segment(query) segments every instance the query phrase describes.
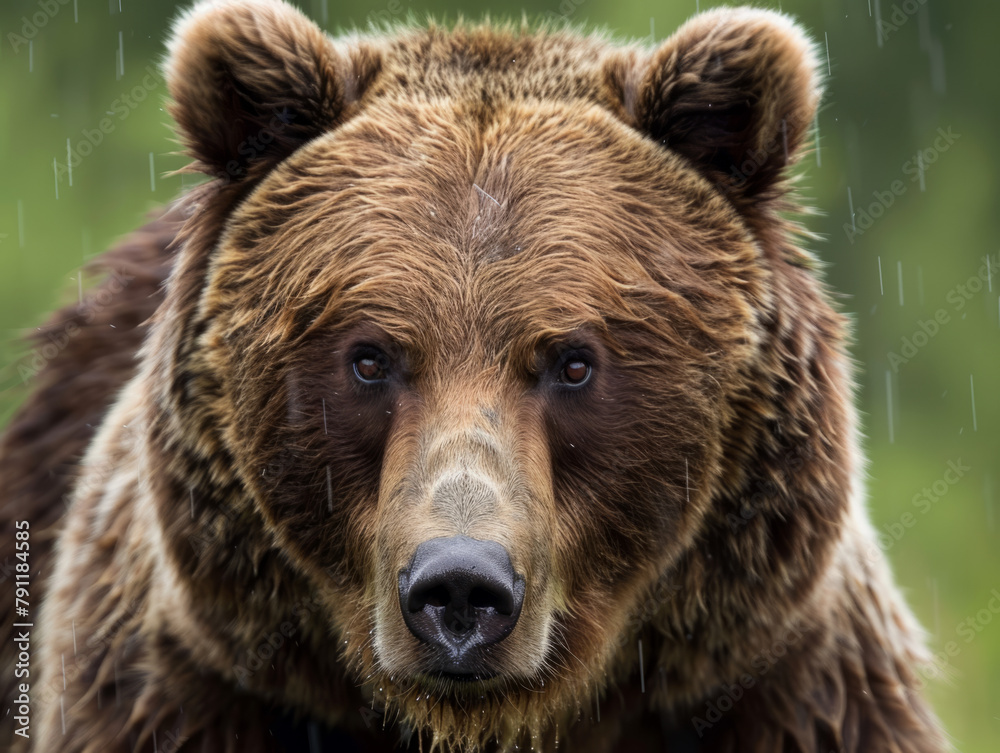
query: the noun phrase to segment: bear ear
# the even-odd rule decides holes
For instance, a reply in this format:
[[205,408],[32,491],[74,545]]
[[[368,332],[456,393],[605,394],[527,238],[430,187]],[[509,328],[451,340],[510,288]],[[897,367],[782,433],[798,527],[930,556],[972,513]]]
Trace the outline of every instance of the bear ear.
[[636,128],[687,158],[735,200],[745,206],[780,194],[784,168],[797,158],[817,109],[822,87],[814,48],[802,30],[786,16],[775,12],[749,8],[721,8],[695,16],[667,40],[635,71],[625,78],[638,83],[621,86],[622,106]]
[[300,145],[336,125],[345,108],[345,84],[347,68],[324,33],[296,9],[279,0],[209,0],[198,4],[178,19],[174,27],[165,66],[165,75],[173,102],[171,111],[188,152],[197,160],[193,168],[232,181],[262,174],[293,152]]

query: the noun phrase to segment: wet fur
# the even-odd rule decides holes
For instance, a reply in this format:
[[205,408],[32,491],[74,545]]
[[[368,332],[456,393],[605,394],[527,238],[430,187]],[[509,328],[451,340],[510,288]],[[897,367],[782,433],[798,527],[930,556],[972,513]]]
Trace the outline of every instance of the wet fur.
[[[802,151],[822,88],[811,46],[786,16],[743,8],[702,13],[654,51],[563,31],[485,24],[356,36],[333,42],[281,2],[204,3],[178,21],[166,67],[177,125],[197,168],[213,178],[103,260],[105,269],[127,264],[137,278],[43,370],[0,444],[4,536],[0,556],[13,554],[13,520],[32,521],[32,565],[48,577],[38,639],[34,751],[146,751],[178,740],[182,751],[280,751],[274,715],[291,714],[348,734],[366,750],[409,745],[456,750],[564,746],[568,750],[841,751],[941,751],[947,745],[921,697],[922,635],[891,581],[864,514],[846,327],[797,239],[786,175]],[[449,684],[419,674],[424,655],[399,616],[393,580],[420,540],[459,533],[501,541],[530,585],[519,626],[487,661],[501,676],[479,687]],[[377,395],[359,392],[349,377],[350,353],[360,342],[381,342],[406,375]],[[599,369],[592,390],[570,396],[545,388],[549,365],[568,344],[587,347]],[[746,675],[753,685],[707,728],[694,722]],[[289,637],[255,670],[245,658],[283,628]],[[385,732],[362,711],[370,706],[385,710]],[[80,312],[69,306],[47,325],[55,330]],[[72,657],[64,691],[59,667]],[[745,181],[731,176],[751,160]]]

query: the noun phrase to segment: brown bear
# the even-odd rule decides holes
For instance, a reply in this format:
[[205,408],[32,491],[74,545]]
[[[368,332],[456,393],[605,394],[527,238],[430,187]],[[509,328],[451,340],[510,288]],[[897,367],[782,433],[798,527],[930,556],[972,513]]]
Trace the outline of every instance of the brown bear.
[[[0,464],[4,530],[0,555],[25,566],[3,586],[4,741],[35,752],[476,751],[944,751],[948,744],[919,692],[930,674],[920,631],[894,585],[866,517],[846,327],[802,242],[789,170],[803,153],[822,89],[812,44],[787,16],[757,9],[718,9],[697,16],[654,50],[557,27],[486,23],[330,37],[281,0],[200,3],[176,24],[166,64],[173,118],[204,182],[100,263],[113,274],[82,304],[58,312],[37,341],[55,346],[33,375],[35,391],[5,431]],[[14,614],[15,584],[30,603],[30,618]]]

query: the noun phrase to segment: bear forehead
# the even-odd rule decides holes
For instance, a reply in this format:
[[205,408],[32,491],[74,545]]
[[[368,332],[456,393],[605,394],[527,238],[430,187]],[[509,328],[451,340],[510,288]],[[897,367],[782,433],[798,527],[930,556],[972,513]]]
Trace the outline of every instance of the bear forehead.
[[271,301],[309,301],[336,310],[337,318],[374,320],[415,344],[445,317],[454,323],[456,335],[467,338],[472,330],[503,343],[528,331],[541,338],[588,327],[601,330],[608,320],[650,317],[635,301],[644,293],[711,284],[722,290],[753,265],[759,252],[732,206],[681,157],[646,139],[599,106],[581,101],[510,102],[485,109],[478,102],[448,98],[436,100],[380,102],[339,128],[310,142],[278,166],[232,215],[216,254],[214,280],[222,288],[265,289]]
[[527,26],[469,25],[461,22],[450,30],[437,26],[404,32],[390,39],[360,35],[350,43],[338,45],[344,57],[359,60],[378,58],[379,75],[369,93],[370,97],[404,100],[449,97],[473,97],[482,102],[498,102],[522,99],[557,101],[576,99],[597,102],[607,100],[603,67],[606,56],[615,55],[622,61],[630,60],[639,52],[637,48],[614,48],[598,35],[581,36],[542,29],[532,30]]

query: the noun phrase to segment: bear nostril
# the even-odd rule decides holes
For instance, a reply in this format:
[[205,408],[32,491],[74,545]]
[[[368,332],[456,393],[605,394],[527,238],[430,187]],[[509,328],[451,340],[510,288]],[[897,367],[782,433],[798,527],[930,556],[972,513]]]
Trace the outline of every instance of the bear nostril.
[[412,634],[424,643],[446,649],[452,654],[466,652],[472,647],[497,643],[512,631],[517,621],[524,595],[524,580],[515,573],[508,554],[501,544],[493,541],[481,541],[462,536],[429,540],[418,546],[408,569],[399,573],[399,597],[404,620]]
[[513,593],[506,591],[496,591],[480,587],[475,587],[469,592],[468,602],[470,606],[476,609],[483,609],[492,608],[498,613],[504,615],[510,615],[513,610]]
[[435,607],[446,607],[451,601],[451,597],[446,586],[442,585],[437,585],[420,592],[413,591],[408,601],[408,607],[411,612],[416,612],[421,611],[427,605]]

